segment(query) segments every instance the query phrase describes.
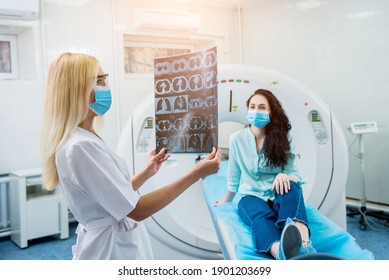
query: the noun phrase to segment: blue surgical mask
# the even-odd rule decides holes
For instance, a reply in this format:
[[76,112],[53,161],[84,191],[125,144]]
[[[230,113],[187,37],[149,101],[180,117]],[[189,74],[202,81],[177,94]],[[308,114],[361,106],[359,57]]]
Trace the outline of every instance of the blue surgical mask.
[[90,104],[90,108],[96,113],[100,116],[104,115],[109,109],[112,103],[112,98],[110,88],[109,86],[95,86],[94,91],[95,89],[95,102]]
[[248,122],[258,128],[262,128],[266,126],[270,121],[270,119],[269,112],[265,111],[249,110],[247,114],[247,118]]

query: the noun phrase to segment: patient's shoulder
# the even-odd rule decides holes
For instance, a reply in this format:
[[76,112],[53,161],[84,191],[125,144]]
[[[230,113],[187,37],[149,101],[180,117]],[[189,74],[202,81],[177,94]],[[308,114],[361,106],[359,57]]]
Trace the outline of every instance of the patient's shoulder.
[[231,133],[230,139],[233,141],[246,140],[246,142],[249,136],[250,138],[250,131],[248,126],[237,131],[232,134]]

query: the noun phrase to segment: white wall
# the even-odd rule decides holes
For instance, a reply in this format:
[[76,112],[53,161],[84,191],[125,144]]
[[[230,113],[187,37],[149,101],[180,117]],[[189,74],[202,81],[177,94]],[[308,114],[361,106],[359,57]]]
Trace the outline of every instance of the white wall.
[[[350,122],[369,121],[378,121],[380,133],[365,136],[366,170],[366,188],[368,200],[389,204],[389,187],[386,179],[389,166],[389,116],[389,78],[388,74],[389,64],[389,2],[385,0],[331,0],[315,1],[280,0],[276,1],[261,1],[244,7],[242,13],[243,63],[251,64],[275,70],[301,81],[318,93],[329,106],[342,125],[349,146],[355,138],[346,128]],[[350,166],[346,191],[348,197],[360,197],[361,174],[358,161],[354,155],[358,153],[358,142],[350,149]]]
[[[115,3],[115,20],[116,28],[117,56],[118,69],[117,76],[119,81],[120,101],[119,108],[120,112],[119,117],[120,130],[124,127],[125,123],[133,110],[140,101],[148,94],[153,94],[153,75],[135,75],[136,77],[124,73],[123,54],[123,36],[128,35],[141,35],[154,37],[158,41],[163,41],[163,38],[177,38],[192,41],[196,48],[200,49],[211,46],[206,43],[218,46],[218,55],[219,63],[231,63],[237,60],[238,52],[237,45],[237,22],[236,9],[228,6],[201,4],[194,4],[189,1],[146,1],[136,0],[138,1],[116,0]],[[136,7],[142,7],[146,9],[163,10],[175,11],[185,13],[195,13],[201,15],[201,26],[194,32],[188,32],[172,31],[160,29],[152,30],[140,29],[135,29],[132,16]]]
[[[135,106],[148,94],[152,94],[153,84],[153,75],[135,78],[124,74],[123,55],[123,35],[141,35],[190,39],[194,42],[213,42],[218,46],[220,63],[236,62],[237,52],[237,23],[236,10],[229,5],[191,4],[189,0],[182,3],[176,1],[138,0],[41,0],[40,20],[31,22],[0,20],[0,35],[10,25],[23,26],[14,28],[19,37],[19,44],[22,49],[20,63],[29,62],[21,69],[24,74],[16,80],[8,81],[0,80],[0,174],[4,174],[16,169],[26,169],[40,166],[40,137],[43,109],[43,97],[48,66],[60,53],[69,51],[87,53],[95,56],[100,60],[103,70],[108,73],[114,101],[112,109],[106,114],[101,136],[112,149],[116,148],[120,132]],[[143,7],[155,9],[168,9],[180,12],[198,13],[201,17],[201,27],[193,33],[187,32],[152,30],[138,30],[134,28],[132,19],[135,7]],[[206,46],[196,43],[197,47]],[[27,29],[27,35],[23,35]]]
[[17,36],[18,78],[15,80],[0,80],[0,174],[7,173],[12,170],[22,168],[31,168],[39,165],[40,156],[40,152],[39,148],[40,142],[39,138],[41,129],[43,88],[41,42],[40,29],[39,22],[25,22],[6,20],[0,19],[0,34],[5,34]]
[[[73,52],[86,53],[94,56],[98,58],[104,71],[110,75],[110,79],[114,78],[116,74],[116,70],[114,66],[115,56],[113,40],[114,36],[113,20],[112,15],[112,5],[111,1],[102,0],[84,1],[60,1],[42,0],[42,23],[45,57],[46,61],[45,70],[46,73],[49,65],[60,53],[67,52]],[[116,105],[114,102],[111,111],[104,116],[104,126],[102,133],[104,139],[108,145],[113,145],[117,142]],[[117,94],[117,84],[109,82],[113,93],[113,99]]]

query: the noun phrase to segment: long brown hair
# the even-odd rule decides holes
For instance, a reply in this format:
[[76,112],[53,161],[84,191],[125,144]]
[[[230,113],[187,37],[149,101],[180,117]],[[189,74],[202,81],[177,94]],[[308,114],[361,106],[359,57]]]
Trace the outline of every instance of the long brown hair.
[[260,95],[264,96],[267,100],[270,106],[270,122],[265,126],[265,130],[266,136],[263,146],[263,150],[265,155],[266,161],[266,165],[272,167],[277,167],[286,165],[289,158],[290,150],[290,146],[289,133],[291,129],[291,125],[289,119],[286,114],[281,104],[271,91],[263,89],[258,89],[251,95],[247,101],[247,107],[249,107],[250,101],[252,97],[256,95]]

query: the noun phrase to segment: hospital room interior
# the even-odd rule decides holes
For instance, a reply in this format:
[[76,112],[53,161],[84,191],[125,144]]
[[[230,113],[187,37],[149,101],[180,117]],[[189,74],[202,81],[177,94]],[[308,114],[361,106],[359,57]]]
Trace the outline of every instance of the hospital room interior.
[[[389,75],[389,2],[385,0],[92,0],[0,0],[0,260],[70,260],[77,237],[76,230],[78,223],[69,208],[61,190],[47,191],[42,186],[41,138],[46,84],[49,67],[53,60],[65,52],[89,54],[96,57],[107,75],[112,95],[112,106],[102,119],[98,134],[109,147],[125,160],[132,176],[142,170],[150,151],[157,146],[156,129],[162,129],[156,114],[158,88],[155,83],[155,59],[194,53],[206,50],[214,56],[216,100],[205,99],[200,102],[205,108],[208,103],[217,104],[215,119],[217,149],[222,152],[219,172],[201,179],[170,204],[144,221],[151,243],[155,259],[200,260],[268,260],[269,256],[254,252],[252,235],[237,213],[238,198],[219,207],[213,205],[226,192],[230,136],[248,125],[246,100],[257,89],[269,89],[280,101],[291,122],[291,133],[296,149],[296,164],[304,181],[302,186],[309,220],[312,242],[321,258],[345,260],[389,260],[389,187],[388,183],[389,157]],[[141,196],[166,185],[193,168],[206,152],[177,152],[172,148],[169,158],[154,177],[146,182],[138,191]],[[187,106],[199,108],[189,96]],[[207,127],[207,120],[199,121]]]

